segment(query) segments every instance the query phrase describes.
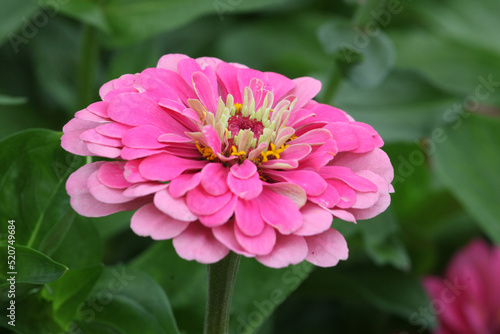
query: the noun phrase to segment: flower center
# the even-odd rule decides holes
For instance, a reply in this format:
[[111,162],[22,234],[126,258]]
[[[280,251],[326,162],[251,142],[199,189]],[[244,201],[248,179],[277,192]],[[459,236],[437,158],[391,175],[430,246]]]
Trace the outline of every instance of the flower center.
[[[213,127],[219,136],[222,145],[221,150],[222,155],[228,158],[236,156],[240,162],[248,158],[255,163],[265,162],[271,159],[278,159],[288,146],[286,142],[294,137],[294,129],[286,126],[288,119],[297,99],[285,99],[276,104],[273,109],[274,94],[268,91],[263,99],[256,100],[251,89],[246,86],[242,103],[235,103],[232,95],[228,94],[225,103],[220,96],[216,112],[208,111],[198,100],[190,102],[192,109],[196,111],[204,125],[209,125]],[[196,140],[198,150],[206,160],[213,161],[226,160],[221,156],[217,158],[203,138],[202,132],[186,133]]]
[[264,126],[261,121],[259,121],[256,119],[250,119],[249,117],[245,117],[240,114],[235,115],[229,118],[228,123],[227,129],[232,133],[239,133],[240,130],[249,130],[253,132],[254,138],[259,138],[263,133]]

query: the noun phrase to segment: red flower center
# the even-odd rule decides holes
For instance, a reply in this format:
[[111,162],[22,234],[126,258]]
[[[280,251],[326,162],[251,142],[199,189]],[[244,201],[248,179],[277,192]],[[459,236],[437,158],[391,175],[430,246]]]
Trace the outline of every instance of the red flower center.
[[254,138],[259,138],[263,133],[264,126],[263,126],[262,122],[255,119],[251,119],[248,117],[242,116],[241,114],[237,114],[237,115],[230,117],[228,121],[228,129],[233,135],[233,136],[238,134],[240,130],[245,130],[250,129],[254,134]]

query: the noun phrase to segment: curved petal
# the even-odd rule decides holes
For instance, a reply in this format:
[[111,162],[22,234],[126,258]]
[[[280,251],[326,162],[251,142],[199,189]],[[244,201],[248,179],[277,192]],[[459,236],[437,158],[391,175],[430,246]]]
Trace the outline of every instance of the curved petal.
[[333,219],[332,214],[328,211],[315,204],[311,203],[307,203],[304,207],[301,208],[301,213],[303,217],[303,223],[302,227],[298,230],[294,232],[295,235],[306,236],[316,235],[321,233],[327,230],[331,227]]
[[294,235],[283,236],[279,234],[273,251],[269,254],[264,256],[257,256],[256,260],[265,265],[272,268],[282,268],[291,265],[295,265],[305,260],[308,253],[308,246],[303,237]]
[[183,196],[190,190],[194,189],[200,184],[201,180],[201,173],[194,174],[183,174],[179,176],[172,180],[169,184],[169,191],[172,196],[176,198]]
[[274,228],[266,224],[263,230],[259,235],[253,236],[249,236],[245,234],[240,230],[236,224],[234,226],[234,233],[237,241],[245,251],[255,255],[262,255],[269,254],[273,250],[276,240],[276,233]]
[[306,260],[315,265],[322,267],[331,267],[336,265],[341,260],[346,260],[348,257],[348,251],[347,244],[343,236],[336,229],[331,228],[326,231],[318,235],[305,237],[308,247],[308,254]]
[[177,236],[181,233],[191,224],[188,222],[176,220],[169,216],[158,210],[153,203],[149,203],[137,210],[132,217],[131,222],[131,228],[138,236],[149,236],[155,240],[161,240],[170,239]]
[[98,173],[98,177],[99,181],[108,187],[112,188],[123,189],[129,187],[132,183],[128,182],[124,176],[125,166],[125,162],[121,161],[115,161],[113,162],[107,162],[102,165],[99,169]]
[[187,170],[195,170],[203,168],[207,163],[207,161],[192,160],[180,158],[176,156],[166,153],[160,153],[144,159],[139,166],[139,170],[142,176],[148,179],[156,181],[170,181],[177,177]]
[[212,215],[223,208],[232,198],[233,194],[229,192],[220,196],[213,196],[207,193],[202,187],[199,186],[189,191],[186,196],[186,201],[187,205],[191,211],[197,215]]
[[190,210],[184,199],[176,199],[171,196],[167,189],[165,189],[157,192],[154,197],[154,203],[157,208],[166,214],[177,220],[185,221],[189,222],[194,221],[199,218],[194,214]]
[[301,227],[303,222],[302,216],[296,204],[292,200],[287,197],[280,195],[273,191],[264,188],[260,196],[256,199],[263,219],[270,225],[278,229],[281,234],[290,234]]
[[229,191],[228,185],[226,180],[228,175],[228,169],[220,163],[209,163],[202,169],[201,174],[201,184],[205,191],[211,195],[215,196],[219,196],[224,194]]
[[232,173],[227,174],[227,184],[230,190],[239,197],[245,200],[249,200],[253,199],[257,197],[262,193],[263,187],[262,180],[260,180],[259,174],[255,173],[253,176],[248,179],[241,179],[234,177]]
[[236,206],[235,213],[235,224],[239,227],[240,231],[249,236],[255,236],[261,234],[264,228],[265,223],[261,216],[258,204],[255,200],[239,200]]
[[188,228],[179,235],[173,239],[173,245],[178,255],[182,258],[188,260],[195,260],[201,263],[208,264],[217,262],[224,258],[229,253],[229,249],[217,240],[214,236],[211,230],[198,223],[191,223]]

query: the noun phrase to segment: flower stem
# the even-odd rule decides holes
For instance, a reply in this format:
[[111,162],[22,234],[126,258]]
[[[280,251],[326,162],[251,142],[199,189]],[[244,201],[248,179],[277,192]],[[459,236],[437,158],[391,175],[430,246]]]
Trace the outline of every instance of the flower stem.
[[78,76],[79,102],[78,102],[80,107],[85,107],[94,101],[96,77],[96,69],[98,60],[99,48],[97,37],[97,31],[95,28],[88,25],[83,25],[83,33],[80,57],[79,61]]
[[229,320],[230,308],[233,290],[240,259],[240,255],[231,252],[223,259],[216,263],[208,265],[208,290],[205,317],[204,334],[227,334],[229,329]]

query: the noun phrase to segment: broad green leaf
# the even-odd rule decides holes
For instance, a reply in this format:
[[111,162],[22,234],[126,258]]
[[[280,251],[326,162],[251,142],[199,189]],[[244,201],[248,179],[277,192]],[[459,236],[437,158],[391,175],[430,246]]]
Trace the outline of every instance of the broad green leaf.
[[[83,163],[83,158],[66,153],[60,146],[60,133],[46,130],[27,130],[11,136],[0,142],[0,210],[5,218],[16,220],[16,237],[17,245],[25,245],[31,248],[40,249],[44,240],[60,220],[67,221],[72,210],[69,204],[69,198],[65,190],[65,183],[67,176]],[[6,230],[6,221],[1,221],[0,226]]]
[[90,326],[94,329],[96,325],[101,328],[100,332],[108,332],[129,334],[142,333],[174,334],[179,332],[166,294],[154,280],[143,272],[126,267],[117,266],[105,269],[96,285],[87,300],[78,310],[78,323],[83,328]]
[[[300,284],[307,277],[313,266],[305,262],[296,266],[280,269],[273,269],[265,267],[253,259],[242,258],[236,280],[231,312],[231,332],[237,332],[254,333],[272,313]],[[180,329],[188,333],[201,333],[204,317],[207,279],[206,266],[198,263],[182,260],[174,251],[170,241],[158,242],[146,252],[132,262],[132,267],[141,269],[149,274],[163,287],[170,299]],[[255,312],[259,313],[259,321],[255,322],[252,317]]]
[[27,0],[18,0],[14,1],[8,0],[0,0],[0,6],[1,10],[0,15],[0,45],[7,41],[17,54],[21,45],[25,44],[36,35],[38,28],[29,21],[38,10],[38,6],[35,1]]
[[[64,274],[68,268],[60,263],[56,262],[44,254],[30,248],[20,245],[14,243],[13,247],[5,242],[0,244],[0,252],[5,255],[5,260],[0,263],[0,276],[2,280],[1,288],[11,284],[4,279],[14,276],[16,284],[20,283],[43,284],[51,282],[56,280]],[[8,274],[13,272],[16,274]]]
[[347,21],[336,19],[321,26],[318,32],[318,36],[326,53],[333,55],[344,66],[340,66],[344,72],[346,77],[351,83],[357,87],[367,88],[377,86],[386,76],[389,73],[395,62],[395,54],[394,47],[390,39],[380,30],[375,34],[371,34],[363,31],[358,27],[353,26]]
[[[405,31],[399,30],[389,34],[395,45],[398,56],[397,61],[398,66],[417,70],[439,87],[453,93],[480,98],[481,103],[499,96],[500,66],[500,53],[471,44],[467,41],[457,41],[428,32],[419,30]],[[479,86],[484,85],[485,81],[495,83],[488,88],[478,91]]]
[[254,11],[277,4],[281,4],[285,2],[284,0],[257,0],[249,2],[240,0],[234,1],[218,0],[214,1],[192,0],[181,1],[173,0],[151,0],[147,1],[135,0],[111,0],[104,3],[103,11],[105,12],[107,22],[111,28],[111,43],[117,45],[129,44],[181,26],[203,15],[211,14],[214,15],[214,20],[219,20],[223,21],[227,16],[238,12],[249,11]]
[[101,264],[87,268],[74,270],[70,269],[64,277],[57,281],[50,284],[47,289],[53,293],[50,296],[52,301],[52,305],[56,320],[64,327],[74,319],[83,302],[84,302],[97,281],[102,271],[103,267]]
[[500,207],[497,202],[500,197],[500,147],[500,120],[465,113],[453,123],[445,127],[446,140],[436,147],[435,159],[436,167],[439,176],[451,191],[474,218],[482,229],[495,243],[500,244]]
[[352,115],[356,120],[370,124],[375,128],[386,142],[395,141],[415,141],[421,138],[424,134],[432,132],[436,123],[453,105],[458,99],[431,85],[430,83],[415,72],[398,70],[391,73],[386,78],[378,87],[367,90],[356,88],[346,83],[341,86],[337,95],[335,105]]
[[410,273],[406,273],[386,267],[372,267],[366,263],[356,267],[351,267],[344,266],[340,267],[316,270],[304,284],[301,288],[301,293],[305,293],[311,296],[329,296],[341,300],[352,302],[368,303],[388,313],[397,315],[406,320],[414,321],[421,316],[421,309],[429,309],[426,314],[430,327],[435,326],[435,319],[430,310],[431,304],[428,296],[424,290],[419,278]]

